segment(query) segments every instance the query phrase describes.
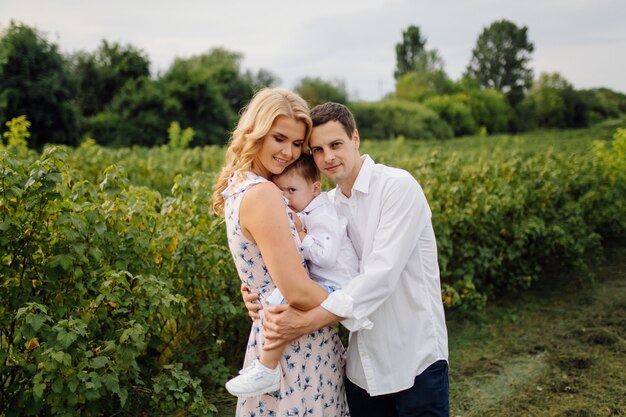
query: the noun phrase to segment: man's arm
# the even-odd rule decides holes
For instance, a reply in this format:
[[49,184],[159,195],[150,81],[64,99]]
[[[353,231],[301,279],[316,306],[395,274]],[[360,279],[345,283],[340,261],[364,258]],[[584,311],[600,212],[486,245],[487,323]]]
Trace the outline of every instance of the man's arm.
[[421,233],[430,220],[430,210],[422,191],[415,179],[408,175],[395,178],[386,189],[382,201],[379,225],[375,232],[371,252],[363,259],[361,273],[340,290],[332,293],[320,306],[337,315],[350,319],[342,322],[350,331],[356,331],[367,327],[362,324],[370,324],[366,317],[380,307],[395,290],[400,277],[419,240]]
[[338,316],[319,306],[307,311],[298,310],[288,305],[278,305],[269,307],[265,309],[265,318],[263,334],[265,338],[264,350],[271,350],[283,344],[315,331],[320,328],[339,322],[343,318]]

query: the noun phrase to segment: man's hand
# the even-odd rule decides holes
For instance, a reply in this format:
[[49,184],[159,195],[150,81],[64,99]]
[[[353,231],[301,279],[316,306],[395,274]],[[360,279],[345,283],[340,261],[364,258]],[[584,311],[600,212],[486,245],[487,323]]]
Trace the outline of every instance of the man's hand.
[[263,308],[261,304],[258,300],[259,300],[259,295],[255,293],[251,293],[245,284],[242,283],[240,287],[240,291],[242,295],[243,300],[248,311],[248,314],[253,321],[260,317],[258,311]]
[[296,339],[315,330],[318,327],[312,327],[312,323],[311,318],[313,310],[305,312],[286,305],[269,306],[265,311],[265,317],[263,334],[265,338],[264,350],[269,350]]

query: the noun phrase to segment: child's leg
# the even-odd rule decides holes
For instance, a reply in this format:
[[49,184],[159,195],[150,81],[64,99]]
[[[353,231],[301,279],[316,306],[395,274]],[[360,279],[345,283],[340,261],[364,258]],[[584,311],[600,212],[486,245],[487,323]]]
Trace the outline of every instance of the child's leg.
[[[285,343],[271,350],[262,350],[259,358],[259,362],[266,367],[270,369],[273,369],[277,367],[281,356],[285,350],[286,344]],[[267,300],[268,304],[273,305],[286,304],[285,300],[278,288],[275,288],[273,292],[268,296]]]
[[[271,350],[261,350],[260,356],[258,360],[254,360],[251,365],[241,371],[239,375],[233,378],[226,383],[226,389],[232,394],[241,397],[247,397],[259,395],[275,391],[280,388],[281,375],[282,373],[278,364],[281,356],[286,346],[286,342]],[[282,296],[276,288],[272,300],[276,302],[270,304],[279,304],[282,300]]]
[[285,343],[275,348],[270,350],[262,350],[259,359],[260,363],[269,369],[273,369],[277,367],[280,359],[286,347],[286,343]]

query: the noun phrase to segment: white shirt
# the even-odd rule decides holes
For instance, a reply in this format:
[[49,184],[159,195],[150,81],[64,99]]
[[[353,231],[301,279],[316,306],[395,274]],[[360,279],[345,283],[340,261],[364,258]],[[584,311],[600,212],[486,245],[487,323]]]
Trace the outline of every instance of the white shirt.
[[421,187],[408,172],[374,163],[366,154],[349,199],[337,188],[329,193],[340,213],[348,219],[348,232],[361,261],[360,274],[354,278],[341,290],[331,293],[321,306],[327,310],[348,320],[341,321],[351,332],[350,336],[346,374],[351,381],[372,395],[380,395],[402,391],[413,386],[415,377],[436,361],[448,358],[447,334],[441,292],[436,243],[431,221],[431,212]]
[[338,214],[336,209],[329,199],[327,193],[321,193],[309,203],[305,209],[298,213],[306,230],[306,236],[302,241],[301,248],[304,258],[308,261],[309,271],[312,279],[321,284],[341,288],[345,286],[349,280],[358,275],[359,271],[359,261],[352,243],[348,237],[347,228],[347,220]]

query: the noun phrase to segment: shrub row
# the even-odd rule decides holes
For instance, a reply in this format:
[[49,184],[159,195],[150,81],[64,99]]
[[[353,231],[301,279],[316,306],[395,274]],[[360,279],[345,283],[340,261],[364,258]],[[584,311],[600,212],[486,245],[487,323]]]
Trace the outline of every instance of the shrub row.
[[112,415],[122,411],[128,415],[160,415],[183,409],[195,415],[212,415],[215,409],[204,397],[202,387],[212,389],[231,373],[225,357],[237,362],[238,356],[223,351],[224,346],[238,346],[247,333],[247,323],[240,304],[231,257],[227,250],[221,221],[210,216],[208,208],[213,176],[200,173],[175,179],[171,197],[166,198],[151,189],[130,184],[121,167],[113,165],[104,169],[98,182],[86,181],[68,161],[67,149],[52,147],[31,163],[16,159],[10,151],[0,150],[0,275],[3,281],[0,290],[0,414],[8,416],[37,415]]
[[[209,215],[214,172],[220,164],[219,148],[178,149],[142,148],[110,150],[88,142],[77,149],[51,147],[38,156],[17,141],[0,150],[0,369],[0,415],[111,415],[115,413],[161,415],[180,410],[196,415],[212,415],[210,395],[240,363],[250,325],[240,300],[237,279],[221,220]],[[626,237],[626,130],[619,130],[613,141],[580,148],[575,152],[524,144],[520,139],[490,141],[486,151],[454,150],[399,139],[393,142],[362,142],[363,150],[381,162],[407,169],[421,182],[431,205],[438,244],[445,305],[457,308],[481,308],[489,297],[512,294],[527,288],[551,266],[580,275],[602,255],[602,240]],[[154,190],[165,187],[176,166],[178,174],[166,194]]]

